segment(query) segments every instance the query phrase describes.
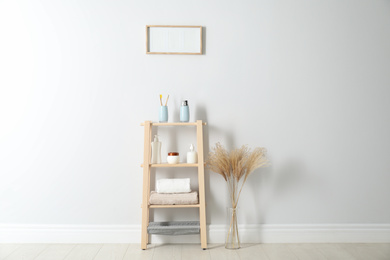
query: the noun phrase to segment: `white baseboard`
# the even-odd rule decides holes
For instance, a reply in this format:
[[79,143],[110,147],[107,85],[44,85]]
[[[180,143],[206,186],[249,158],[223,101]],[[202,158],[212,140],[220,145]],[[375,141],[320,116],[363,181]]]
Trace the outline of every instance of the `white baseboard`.
[[[242,243],[390,243],[390,224],[341,224],[337,225],[331,224],[301,225],[250,225],[239,225],[239,229],[240,239]],[[140,243],[141,233],[141,225],[22,225],[0,224],[0,243]],[[155,235],[151,236],[151,243],[199,243],[199,235],[179,236],[160,236]],[[224,225],[209,225],[207,235],[208,239],[208,243],[224,243],[226,230]]]

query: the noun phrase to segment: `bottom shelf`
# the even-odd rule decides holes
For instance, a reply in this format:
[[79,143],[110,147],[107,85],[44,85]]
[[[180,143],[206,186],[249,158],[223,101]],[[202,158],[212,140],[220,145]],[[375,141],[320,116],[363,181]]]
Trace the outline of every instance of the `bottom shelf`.
[[167,222],[150,222],[148,226],[147,230],[149,234],[168,235],[184,235],[199,234],[200,232],[200,222],[198,221],[169,221]]

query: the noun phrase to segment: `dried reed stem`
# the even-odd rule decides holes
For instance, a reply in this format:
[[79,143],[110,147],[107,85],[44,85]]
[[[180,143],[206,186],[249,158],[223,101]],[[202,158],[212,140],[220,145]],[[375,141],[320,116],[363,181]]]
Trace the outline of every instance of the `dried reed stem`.
[[217,143],[210,153],[207,162],[206,162],[209,169],[221,175],[227,183],[232,206],[232,208],[236,208],[241,194],[242,189],[250,174],[258,168],[268,165],[268,160],[266,157],[266,148],[256,148],[252,151],[245,145],[240,148],[228,152],[220,143]]

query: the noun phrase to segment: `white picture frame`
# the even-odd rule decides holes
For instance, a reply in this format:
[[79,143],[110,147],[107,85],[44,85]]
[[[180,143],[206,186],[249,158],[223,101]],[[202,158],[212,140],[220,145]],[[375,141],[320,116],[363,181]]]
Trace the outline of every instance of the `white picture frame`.
[[166,25],[146,25],[146,54],[175,54],[196,55],[200,55],[203,53],[202,30],[202,26],[188,26]]

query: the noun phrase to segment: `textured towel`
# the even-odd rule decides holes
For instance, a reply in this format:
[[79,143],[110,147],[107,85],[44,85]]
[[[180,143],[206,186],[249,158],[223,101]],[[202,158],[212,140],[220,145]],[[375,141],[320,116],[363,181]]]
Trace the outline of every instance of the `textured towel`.
[[195,191],[188,193],[182,193],[172,194],[158,193],[154,191],[152,191],[150,197],[150,201],[149,201],[151,205],[177,205],[198,204],[198,196],[197,191]]
[[182,179],[161,179],[157,180],[156,185],[156,192],[161,193],[186,193],[191,192],[190,185],[190,179],[188,178],[184,178]]
[[171,235],[184,235],[199,234],[200,232],[200,226],[199,221],[171,221],[169,222],[150,222],[148,226],[147,230],[149,234]]

